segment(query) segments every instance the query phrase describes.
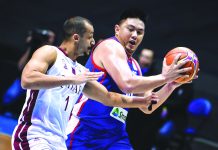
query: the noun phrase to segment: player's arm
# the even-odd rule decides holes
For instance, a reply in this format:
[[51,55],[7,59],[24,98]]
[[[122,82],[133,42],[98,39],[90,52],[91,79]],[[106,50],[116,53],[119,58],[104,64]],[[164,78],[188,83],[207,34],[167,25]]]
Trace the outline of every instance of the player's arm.
[[156,88],[165,84],[165,83],[175,79],[181,76],[181,73],[185,72],[191,69],[192,68],[179,69],[180,67],[186,63],[186,62],[176,65],[176,64],[178,60],[179,56],[175,59],[171,66],[164,66],[162,74],[147,77],[135,76],[133,77],[130,69],[127,63],[127,57],[125,52],[122,47],[111,40],[110,42],[109,40],[104,43],[106,44],[101,44],[96,48],[94,52],[94,56],[95,56],[95,52],[99,58],[95,57],[94,59],[99,59],[101,63],[116,83],[121,90],[125,93],[141,93],[148,90],[152,90]]
[[[142,111],[147,114],[151,114],[154,111],[165,102],[172,93],[176,88],[182,85],[181,83],[172,82],[170,83],[165,84],[165,86],[163,86],[160,90],[156,92],[156,94],[159,98],[159,102],[158,100],[156,105],[155,103],[153,106],[153,104],[148,107],[140,107],[141,111]],[[151,95],[149,94],[153,91],[146,91],[148,92],[144,93],[145,97],[147,95]],[[198,75],[195,75],[194,80],[198,78]],[[189,84],[193,82],[191,81],[188,82],[188,83],[185,84]],[[199,68],[198,71],[200,70]]]
[[124,95],[112,92],[108,92],[108,90],[102,85],[96,81],[91,81],[87,82],[83,90],[83,94],[87,97],[100,102],[108,106],[116,106],[129,108],[128,107],[134,108],[144,106],[148,106],[153,102],[155,102],[159,100],[157,96],[153,93],[145,97],[131,97]]
[[23,70],[21,80],[21,84],[24,89],[44,89],[51,88],[63,85],[74,84],[80,84],[89,80],[97,80],[100,75],[101,77],[101,73],[91,73],[87,72],[82,75],[62,76],[57,76],[47,75],[46,73],[49,67],[51,67],[55,62],[57,56],[57,52],[55,48],[51,46],[43,46],[35,51],[32,57],[28,63],[26,65]]
[[[145,106],[140,107],[140,110],[147,114],[151,114],[154,111],[166,101],[167,99],[177,87],[181,85],[181,84],[176,83],[174,82],[170,82],[172,83],[168,83],[163,86],[160,90],[156,92],[156,94],[159,98],[159,102],[158,100],[157,104],[152,105],[148,106],[151,108],[149,110],[148,107],[143,107]],[[145,97],[147,95],[150,95],[151,91],[149,91],[145,93]]]

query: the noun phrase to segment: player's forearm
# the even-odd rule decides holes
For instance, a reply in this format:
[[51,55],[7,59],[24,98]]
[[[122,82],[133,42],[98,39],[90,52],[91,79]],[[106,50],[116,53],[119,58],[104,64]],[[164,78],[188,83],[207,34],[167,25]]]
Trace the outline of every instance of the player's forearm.
[[166,85],[162,87],[159,91],[156,92],[157,96],[161,99],[157,102],[157,104],[152,105],[152,110],[149,111],[147,107],[143,107],[139,108],[145,113],[148,114],[150,114],[163,104],[172,93],[175,89],[177,87],[175,86],[171,83],[167,83]]
[[126,91],[124,92],[131,93],[141,93],[147,91],[152,90],[165,84],[166,83],[166,79],[160,74],[161,75],[148,76],[150,77],[134,76],[134,77],[130,79],[126,85]]
[[144,106],[146,106],[147,103],[145,97],[131,97],[112,92],[108,92],[107,99],[107,105],[111,106],[115,106],[129,108],[136,108]]
[[73,77],[56,76],[46,75],[42,73],[36,71],[32,71],[34,72],[23,75],[22,76],[21,84],[24,89],[36,89],[34,90],[41,89],[47,89],[56,87],[66,85],[73,84]]
[[104,86],[99,83],[95,81],[96,82],[87,82],[83,90],[83,94],[87,97],[91,99],[96,100],[104,104],[104,105],[111,106],[125,107],[127,108],[129,107],[134,108],[143,106],[147,104],[147,98],[143,97],[131,97],[113,92],[109,92]]

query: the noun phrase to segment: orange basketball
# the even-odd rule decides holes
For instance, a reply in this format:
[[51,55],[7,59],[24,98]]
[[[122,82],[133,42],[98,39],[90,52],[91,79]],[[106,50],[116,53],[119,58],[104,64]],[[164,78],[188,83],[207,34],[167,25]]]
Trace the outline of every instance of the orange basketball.
[[180,83],[185,83],[191,81],[197,73],[198,71],[199,66],[199,62],[197,57],[195,53],[191,50],[189,48],[183,47],[176,47],[168,52],[165,57],[166,59],[166,63],[167,65],[171,65],[175,57],[179,54],[181,54],[180,59],[179,57],[178,63],[180,63],[186,60],[189,60],[186,64],[181,67],[183,68],[192,67],[192,70],[191,70],[184,74],[184,75],[188,74],[189,76],[189,78],[187,78],[181,77],[175,80],[175,82]]

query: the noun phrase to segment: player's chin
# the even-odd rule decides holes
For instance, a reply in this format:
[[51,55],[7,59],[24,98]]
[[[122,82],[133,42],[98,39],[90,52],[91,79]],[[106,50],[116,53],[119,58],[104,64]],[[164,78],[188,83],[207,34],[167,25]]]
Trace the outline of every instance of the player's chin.
[[136,46],[130,45],[132,46],[127,46],[126,49],[127,49],[129,53],[134,53],[136,49]]
[[136,50],[132,50],[127,48],[126,49],[127,54],[131,56],[135,51]]

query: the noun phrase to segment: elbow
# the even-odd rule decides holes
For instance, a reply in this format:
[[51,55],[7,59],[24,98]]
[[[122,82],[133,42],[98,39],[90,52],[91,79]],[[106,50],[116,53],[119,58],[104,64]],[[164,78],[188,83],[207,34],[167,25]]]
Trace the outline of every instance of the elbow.
[[147,110],[149,109],[144,107],[142,108],[141,106],[140,110],[141,108],[141,111],[147,115],[148,115],[152,114],[154,110]]
[[24,89],[31,89],[31,84],[30,80],[26,77],[22,77],[21,82],[21,87]]
[[150,111],[148,110],[144,112],[145,114],[149,115],[153,113],[153,111]]
[[133,93],[133,90],[134,88],[132,84],[131,80],[128,80],[123,82],[121,83],[123,84],[119,85],[119,89],[124,93]]

